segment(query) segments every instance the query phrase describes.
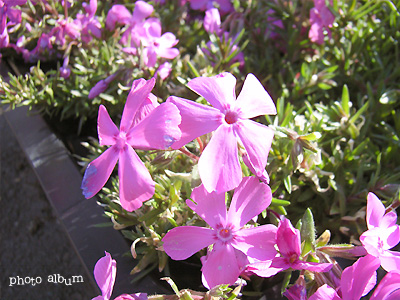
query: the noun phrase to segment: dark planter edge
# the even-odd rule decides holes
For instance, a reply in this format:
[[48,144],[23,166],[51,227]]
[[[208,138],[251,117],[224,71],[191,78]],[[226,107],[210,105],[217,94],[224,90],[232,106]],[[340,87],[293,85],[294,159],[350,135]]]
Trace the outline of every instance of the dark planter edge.
[[117,275],[113,295],[128,293],[145,292],[149,294],[170,292],[163,287],[151,277],[147,276],[134,284],[130,283],[134,278],[130,273],[135,264],[132,258],[123,254],[130,251],[129,245],[121,233],[110,227],[99,227],[95,225],[109,221],[104,216],[104,211],[97,203],[97,198],[85,199],[80,188],[82,176],[63,144],[50,129],[39,113],[24,106],[4,112],[5,118],[35,173],[45,194],[79,258],[90,279],[92,285],[98,289],[93,276],[94,267],[98,259],[104,256],[104,251],[108,251],[117,262]]

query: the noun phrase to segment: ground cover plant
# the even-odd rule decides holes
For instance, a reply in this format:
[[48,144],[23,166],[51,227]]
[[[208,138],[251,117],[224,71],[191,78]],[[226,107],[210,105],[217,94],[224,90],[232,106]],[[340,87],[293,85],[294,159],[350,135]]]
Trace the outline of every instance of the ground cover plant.
[[[14,67],[22,63],[31,65],[28,74],[11,75],[9,84],[0,79],[0,98],[3,104],[34,107],[46,115],[79,123],[77,135],[89,126],[99,134],[84,142],[88,154],[81,158],[83,193],[88,199],[97,194],[113,226],[132,242],[131,254],[138,263],[132,272],[136,281],[155,270],[171,284],[175,296],[145,295],[146,291],[132,291],[115,299],[176,298],[260,298],[273,292],[291,299],[358,299],[369,294],[370,299],[397,299],[400,280],[400,255],[394,250],[400,239],[396,210],[400,203],[400,161],[399,76],[400,1],[300,1],[203,0],[127,1],[62,1],[0,0],[0,47],[2,59]],[[111,299],[117,262],[106,252],[96,265],[94,276],[103,294],[95,299]],[[180,286],[179,276],[173,272],[174,260],[187,260],[197,266],[203,287]],[[385,277],[377,284],[376,271],[379,267],[386,271]],[[336,258],[351,259],[350,266],[338,265]]]

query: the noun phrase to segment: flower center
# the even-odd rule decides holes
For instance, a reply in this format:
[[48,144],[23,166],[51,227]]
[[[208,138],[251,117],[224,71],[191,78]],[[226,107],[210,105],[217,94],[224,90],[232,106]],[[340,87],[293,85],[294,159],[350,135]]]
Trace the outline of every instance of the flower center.
[[122,131],[120,131],[119,135],[116,137],[115,138],[117,147],[121,150],[125,147],[126,143],[126,133]]
[[222,228],[217,230],[217,236],[221,241],[226,242],[232,239],[233,238],[232,231],[230,228]]
[[232,111],[228,111],[225,115],[225,120],[228,124],[232,124],[237,122],[238,118],[238,114],[236,112]]
[[290,264],[293,264],[297,259],[298,261],[298,255],[294,253],[295,254],[290,255],[289,260]]

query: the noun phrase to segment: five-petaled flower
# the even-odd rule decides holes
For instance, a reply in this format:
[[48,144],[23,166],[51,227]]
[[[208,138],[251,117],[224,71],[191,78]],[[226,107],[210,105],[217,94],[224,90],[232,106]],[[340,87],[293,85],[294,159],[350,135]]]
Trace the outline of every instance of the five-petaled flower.
[[251,219],[255,217],[268,207],[271,202],[272,196],[271,191],[268,185],[260,182],[254,177],[245,177],[235,191],[228,212],[226,211],[225,194],[208,193],[203,185],[194,189],[191,196],[195,203],[189,200],[185,201],[189,207],[211,226],[210,228],[191,226],[182,226],[174,228],[167,233],[163,239],[163,247],[166,253],[174,260],[182,260],[187,258],[204,248],[213,245],[213,249],[203,261],[202,273],[204,285],[211,288],[220,284],[233,284],[244,269],[243,261],[252,259],[263,260],[269,260],[275,257],[276,227],[271,224],[255,227],[243,228]]
[[319,263],[300,260],[301,252],[301,241],[300,232],[298,229],[294,228],[289,219],[282,217],[277,230],[277,245],[280,255],[276,257],[272,261],[262,262],[257,262],[249,266],[248,269],[259,276],[264,277],[269,277],[274,275],[289,268],[299,270],[303,270],[303,269],[316,272],[325,272],[331,269],[332,264],[328,263]]
[[112,172],[118,160],[119,189],[121,206],[129,212],[141,207],[143,202],[151,198],[155,190],[155,184],[149,172],[132,147],[143,150],[158,149],[167,149],[173,143],[180,138],[181,133],[178,127],[181,120],[178,109],[171,103],[164,103],[156,107],[152,105],[149,113],[143,115],[143,106],[148,98],[155,83],[155,79],[153,78],[147,81],[143,79],[134,81],[133,85],[124,108],[119,130],[112,121],[105,107],[101,105],[99,109],[98,122],[98,130],[100,145],[112,145],[106,151],[88,165],[82,183],[83,194],[87,198],[91,198],[104,186]]
[[250,73],[246,78],[242,90],[236,100],[235,93],[236,78],[231,74],[226,72],[212,77],[200,77],[192,79],[188,84],[189,88],[205,98],[213,107],[203,105],[193,101],[172,96],[166,100],[175,104],[180,111],[182,118],[180,126],[182,133],[181,139],[172,145],[172,149],[178,149],[199,136],[215,131],[210,141],[204,150],[198,162],[200,177],[205,188],[209,192],[215,191],[221,193],[233,189],[238,186],[242,178],[242,172],[238,156],[238,143],[243,147],[248,157],[247,161],[256,172],[257,176],[261,177],[264,173],[274,133],[273,129],[249,119],[266,114],[271,115],[276,114],[276,108],[270,96],[254,75]]
[[400,227],[396,224],[397,220],[397,215],[395,211],[392,211],[385,214],[385,207],[376,195],[370,192],[367,197],[367,210],[366,219],[368,230],[363,233],[360,237],[360,240],[368,253],[380,259],[382,268],[389,272],[393,270],[400,270],[400,253],[398,252],[389,250],[398,244],[400,240]]

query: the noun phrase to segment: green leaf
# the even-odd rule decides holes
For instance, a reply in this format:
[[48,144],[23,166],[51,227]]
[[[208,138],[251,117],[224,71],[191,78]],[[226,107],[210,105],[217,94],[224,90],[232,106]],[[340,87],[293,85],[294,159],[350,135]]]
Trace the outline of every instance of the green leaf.
[[291,177],[290,175],[284,178],[284,185],[288,193],[291,194],[292,190]]
[[314,252],[315,250],[315,227],[313,215],[310,209],[311,208],[307,208],[302,218],[301,234],[301,238],[304,243],[303,245],[302,254],[303,256],[307,254],[309,251]]
[[349,102],[350,102],[349,91],[347,86],[346,83],[343,87],[342,92],[342,99],[341,103],[342,107],[343,110],[347,117],[350,113],[350,109]]

